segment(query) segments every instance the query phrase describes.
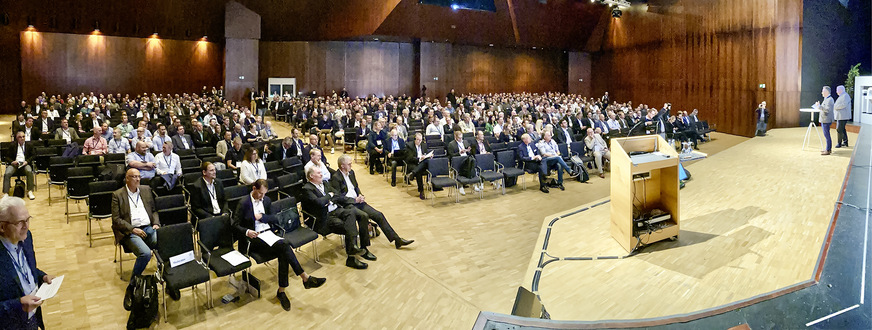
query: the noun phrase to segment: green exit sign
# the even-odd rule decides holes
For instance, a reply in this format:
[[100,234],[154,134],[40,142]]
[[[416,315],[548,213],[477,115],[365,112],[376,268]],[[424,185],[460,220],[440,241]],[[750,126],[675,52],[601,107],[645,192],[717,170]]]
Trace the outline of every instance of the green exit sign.
[[759,88],[761,89],[765,89],[766,88],[766,84],[759,84]]

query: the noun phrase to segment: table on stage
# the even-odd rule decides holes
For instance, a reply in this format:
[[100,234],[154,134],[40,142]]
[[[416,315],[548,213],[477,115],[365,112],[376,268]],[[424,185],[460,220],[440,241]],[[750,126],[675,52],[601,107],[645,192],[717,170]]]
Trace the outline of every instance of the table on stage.
[[801,108],[800,111],[801,112],[810,114],[810,122],[806,132],[804,138],[801,151],[806,151],[806,147],[810,145],[809,141],[811,131],[814,131],[817,135],[822,151],[824,147],[821,135],[821,132],[817,128],[814,118],[815,118],[815,113],[819,113],[819,109],[809,108]]

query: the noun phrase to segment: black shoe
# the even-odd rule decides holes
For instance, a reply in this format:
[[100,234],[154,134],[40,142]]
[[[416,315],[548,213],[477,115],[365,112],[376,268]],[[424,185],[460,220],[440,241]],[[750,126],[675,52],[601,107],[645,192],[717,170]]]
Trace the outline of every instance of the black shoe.
[[544,193],[549,193],[549,191],[548,187],[547,187],[543,185],[544,186],[540,186],[540,191],[542,191]]
[[375,173],[373,169],[370,169],[369,172],[370,175],[374,175],[374,173]]
[[843,146],[847,148],[848,147],[849,147],[847,142],[845,142],[844,141]]
[[841,148],[842,146],[842,144],[839,144],[835,145],[835,148]]
[[377,259],[377,257],[369,251],[367,250],[365,250],[365,252],[361,257],[367,260],[372,261],[376,261]]
[[399,238],[394,241],[394,243],[396,248],[399,249],[404,246],[412,244],[415,241],[413,240],[408,240],[401,238]]
[[347,254],[350,258],[350,256],[360,255],[365,253],[365,250],[354,247],[352,247],[347,250]]
[[561,191],[564,191],[565,189],[564,185],[562,184],[564,183],[560,183],[559,182],[558,187]]
[[392,187],[396,187],[396,182],[394,181],[392,181],[391,184]]
[[425,194],[423,192],[419,192],[419,198],[422,200],[426,200]]
[[282,308],[286,311],[290,311],[291,307],[291,304],[285,292],[277,292],[277,298],[281,304]]
[[303,282],[304,288],[307,289],[313,288],[317,288],[324,284],[326,282],[326,278],[320,278],[312,276],[309,276],[307,280]]
[[126,291],[123,302],[123,306],[125,310],[130,311],[132,308],[132,301],[133,295],[134,285],[130,284],[126,289]]
[[167,289],[166,287],[167,293],[170,297],[172,299],[177,302],[180,298],[180,290],[167,287]]
[[356,269],[367,269],[368,267],[369,266],[365,263],[360,261],[353,257],[348,257],[346,262],[346,266]]

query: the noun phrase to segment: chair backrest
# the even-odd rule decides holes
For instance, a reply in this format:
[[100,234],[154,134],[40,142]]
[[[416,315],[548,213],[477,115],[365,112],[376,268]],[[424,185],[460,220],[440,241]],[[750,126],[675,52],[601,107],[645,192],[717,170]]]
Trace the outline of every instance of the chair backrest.
[[569,149],[571,152],[576,154],[580,156],[584,156],[586,154],[585,150],[585,146],[583,142],[579,141],[574,141],[576,142],[571,142],[569,145]]
[[93,217],[110,217],[112,214],[111,205],[113,192],[117,189],[120,184],[115,181],[98,181],[98,182],[89,182],[89,194],[88,201],[89,211]]
[[74,197],[83,198],[89,196],[89,183],[94,181],[93,171],[93,167],[74,167],[67,169],[66,177],[67,195],[69,197]]
[[94,174],[93,167],[86,166],[84,167],[72,167],[67,169],[66,174],[67,178],[88,177],[94,178]]
[[213,147],[203,147],[199,148],[196,148],[195,150],[197,157],[203,159],[201,158],[207,157],[216,156],[216,149]]
[[282,166],[280,161],[269,161],[271,162],[267,162],[263,165],[268,173],[272,173],[280,171],[283,171]]
[[101,163],[99,155],[80,155],[75,157],[75,163],[77,166],[88,165],[88,166],[93,165],[99,164]]
[[189,223],[180,223],[171,225],[161,226],[157,231],[157,245],[156,249],[160,256],[162,262],[169,262],[169,258],[194,250],[193,235],[193,226]]
[[498,163],[505,167],[516,167],[515,152],[511,150],[502,151],[497,153],[496,157]]
[[486,154],[477,154],[473,157],[475,157],[476,165],[483,171],[495,171],[494,164],[494,155],[489,153]]
[[53,147],[62,146],[67,144],[66,140],[64,139],[51,139],[46,141],[46,146]]
[[123,153],[112,153],[104,155],[104,162],[107,163],[124,163],[126,155]]
[[281,161],[281,166],[286,169],[297,166],[302,166],[302,162],[299,157],[293,156],[295,157],[285,158],[285,159]]
[[188,186],[192,185],[201,178],[202,178],[202,171],[198,172],[195,172],[184,174],[183,175],[184,186]]
[[569,152],[568,145],[564,143],[565,144],[558,144],[558,150],[563,158],[566,158],[571,156]]
[[299,213],[297,209],[297,203],[295,197],[290,197],[282,199],[276,201],[271,204],[271,211],[278,219],[278,226],[282,227],[287,233],[300,227],[300,220]]
[[155,199],[155,206],[162,225],[169,225],[188,222],[188,209],[185,203],[184,195],[179,194],[175,195],[160,196]]
[[235,186],[226,186],[224,189],[225,197],[227,201],[228,210],[235,212],[237,204],[243,197],[247,195],[251,192],[251,188],[247,185],[237,185]]
[[517,147],[521,144],[521,141],[513,141],[508,143],[508,149],[512,151],[516,151],[514,150],[518,148]]
[[456,157],[450,159],[450,165],[454,170],[460,172],[461,168],[466,161],[469,156],[456,156]]
[[435,158],[428,161],[428,171],[434,176],[441,176],[450,174],[448,169],[449,165],[447,158]]
[[210,251],[214,250],[217,247],[228,248],[233,246],[233,233],[230,226],[230,219],[229,215],[222,215],[220,216],[210,217],[199,221],[197,225],[197,230],[199,234],[199,239],[206,247]]
[[187,159],[196,157],[195,152],[193,149],[180,149],[175,151],[175,152],[180,158],[181,159]]
[[172,195],[162,196],[155,198],[155,208],[159,211],[165,209],[180,207],[186,207],[184,196],[176,194],[177,195]]
[[183,168],[199,168],[200,164],[200,160],[195,158],[193,159],[182,159],[180,160],[182,169]]
[[288,187],[293,183],[292,178],[293,180],[293,175],[291,174],[284,174],[286,175],[282,175],[275,178],[276,184],[277,185],[279,189],[284,189]]
[[224,186],[228,187],[237,185],[238,179],[232,169],[223,169],[225,170],[220,170],[216,172],[216,178],[221,181]]
[[507,149],[507,143],[492,143],[491,145],[492,149],[494,152],[503,151]]

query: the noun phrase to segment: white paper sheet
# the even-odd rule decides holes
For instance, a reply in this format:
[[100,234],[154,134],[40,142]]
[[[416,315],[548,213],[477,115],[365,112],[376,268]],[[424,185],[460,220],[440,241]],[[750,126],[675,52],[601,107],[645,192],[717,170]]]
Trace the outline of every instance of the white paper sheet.
[[180,254],[176,256],[170,257],[170,264],[172,268],[179,266],[194,260],[195,256],[193,251],[188,251],[188,252]]
[[237,266],[242,263],[243,263],[250,260],[238,251],[234,250],[232,251],[227,253],[221,256],[221,258],[225,260],[233,266]]
[[271,231],[266,231],[264,232],[259,233],[257,237],[262,240],[270,246],[272,246],[278,241],[282,239],[283,238],[276,235]]
[[53,279],[51,284],[43,283],[38,289],[35,294],[41,300],[45,300],[54,297],[57,293],[63,281],[64,277],[65,276],[61,275]]

